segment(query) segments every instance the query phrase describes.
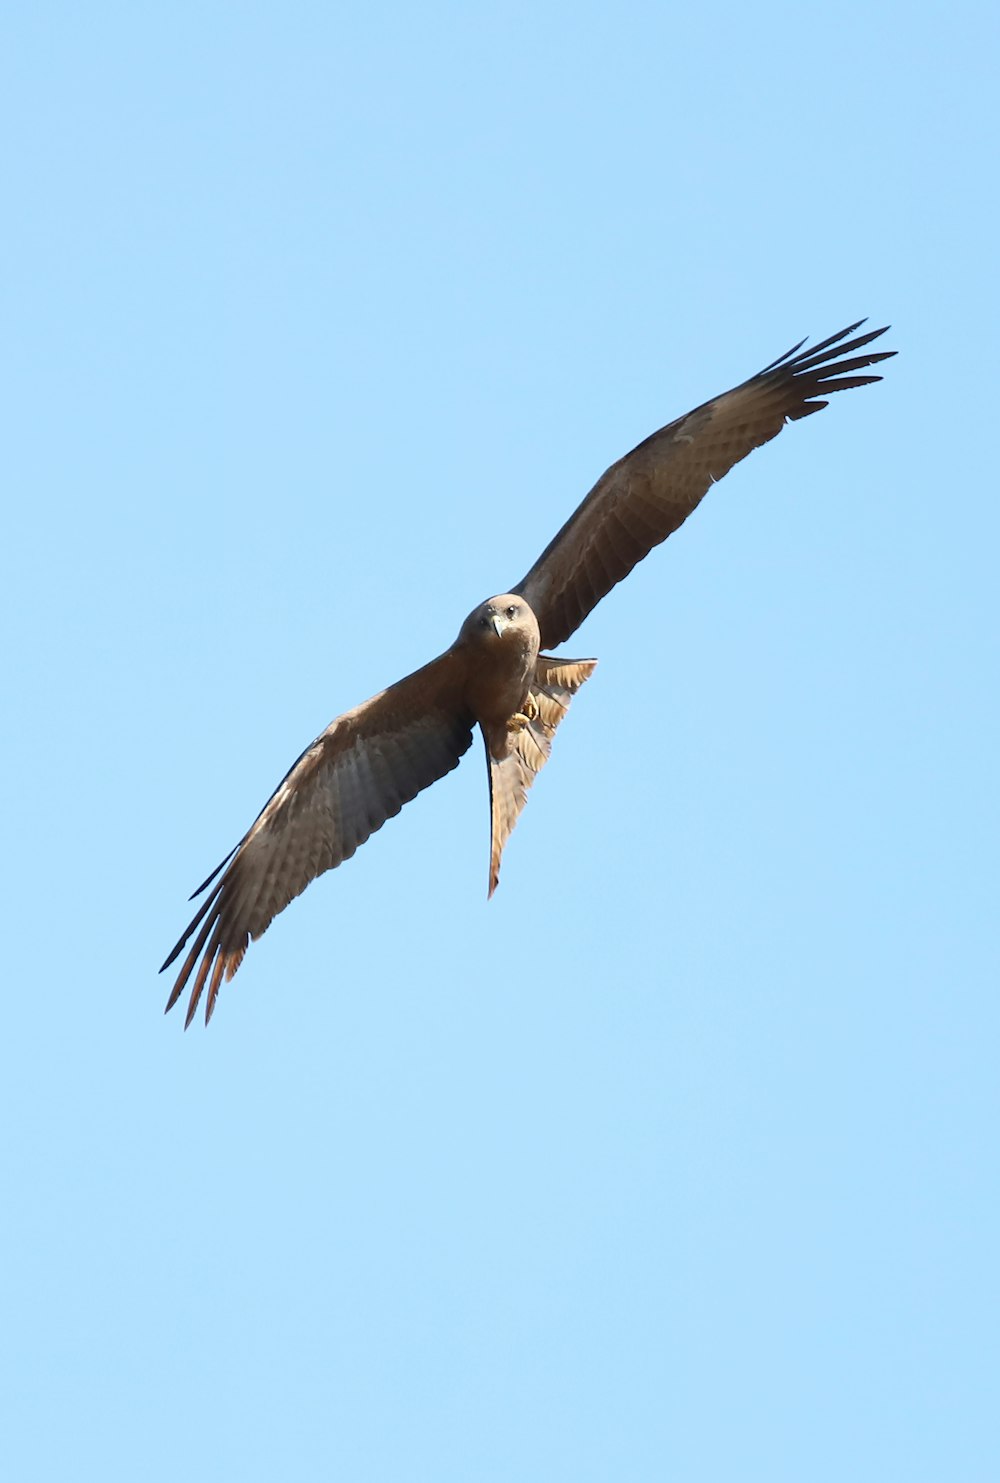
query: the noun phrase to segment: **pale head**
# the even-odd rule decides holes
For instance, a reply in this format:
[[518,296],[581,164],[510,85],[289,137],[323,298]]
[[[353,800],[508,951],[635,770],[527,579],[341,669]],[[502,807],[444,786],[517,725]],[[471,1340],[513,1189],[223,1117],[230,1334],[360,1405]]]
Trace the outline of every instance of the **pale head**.
[[471,612],[463,623],[459,639],[478,644],[513,646],[533,651],[533,656],[537,654],[540,642],[538,625],[534,614],[523,598],[515,594],[502,594],[488,599]]

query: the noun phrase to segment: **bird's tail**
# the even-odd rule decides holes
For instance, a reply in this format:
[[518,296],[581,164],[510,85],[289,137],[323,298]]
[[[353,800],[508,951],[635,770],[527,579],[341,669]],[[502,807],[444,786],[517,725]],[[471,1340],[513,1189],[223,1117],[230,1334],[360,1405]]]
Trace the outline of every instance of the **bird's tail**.
[[529,692],[536,712],[522,729],[512,734],[506,755],[499,760],[493,757],[487,742],[491,805],[491,853],[489,895],[496,889],[503,850],[527,798],[528,789],[549,757],[552,737],[566,713],[572,696],[594,671],[597,660],[558,661],[540,654],[536,663],[535,680]]

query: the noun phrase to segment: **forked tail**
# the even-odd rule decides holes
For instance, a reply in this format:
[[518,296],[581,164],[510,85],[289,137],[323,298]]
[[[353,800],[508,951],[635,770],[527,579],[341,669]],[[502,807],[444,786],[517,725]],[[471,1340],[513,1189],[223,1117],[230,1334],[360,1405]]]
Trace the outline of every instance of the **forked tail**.
[[487,742],[491,806],[491,854],[489,896],[496,889],[503,850],[527,798],[527,793],[536,776],[550,756],[552,737],[567,711],[571,697],[595,670],[597,660],[560,661],[540,654],[536,663],[535,681],[530,692],[536,713],[522,729],[512,735],[509,753],[499,761],[492,756]]

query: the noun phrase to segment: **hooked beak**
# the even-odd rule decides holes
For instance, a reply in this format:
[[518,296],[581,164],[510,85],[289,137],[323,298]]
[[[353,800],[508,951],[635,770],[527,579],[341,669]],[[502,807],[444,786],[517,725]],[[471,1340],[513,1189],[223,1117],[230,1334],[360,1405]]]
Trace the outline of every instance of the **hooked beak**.
[[491,618],[491,623],[498,638],[502,637],[505,630],[510,624],[510,620],[499,614],[494,614]]

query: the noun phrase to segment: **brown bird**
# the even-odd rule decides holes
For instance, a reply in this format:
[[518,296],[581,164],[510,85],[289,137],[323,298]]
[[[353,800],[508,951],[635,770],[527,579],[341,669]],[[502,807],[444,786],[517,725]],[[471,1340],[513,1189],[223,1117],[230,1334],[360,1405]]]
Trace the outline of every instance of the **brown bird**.
[[294,764],[243,839],[192,896],[213,888],[160,971],[172,965],[196,931],[166,1005],[170,1011],[197,967],[184,1025],[189,1026],[206,985],[205,1021],[209,1022],[223,981],[234,977],[248,946],[313,879],[341,863],[415,795],[458,765],[478,723],[485,741],[491,796],[490,896],[496,888],[502,852],[572,696],[594,670],[596,660],[559,660],[539,652],[565,642],[607,592],[690,515],[711,485],[754,449],[775,437],[786,423],[822,409],[828,393],[871,384],[882,377],[854,374],[896,353],[860,351],[885,332],[885,327],[847,340],[863,320],[800,354],[804,340],[752,378],[657,431],[607,470],[521,582],[510,592],[485,601],[466,618],[452,647],[429,664],[332,722]]

